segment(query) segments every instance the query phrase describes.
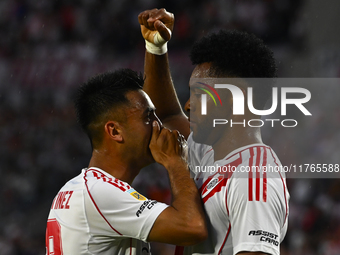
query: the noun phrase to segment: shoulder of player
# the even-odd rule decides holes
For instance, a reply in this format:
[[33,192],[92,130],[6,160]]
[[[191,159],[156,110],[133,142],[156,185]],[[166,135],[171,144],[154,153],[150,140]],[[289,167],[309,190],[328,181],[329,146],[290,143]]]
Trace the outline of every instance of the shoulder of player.
[[79,174],[66,182],[60,189],[60,191],[69,190],[74,190],[81,189],[83,184],[83,172]]
[[148,199],[139,193],[132,187],[127,183],[115,178],[107,173],[100,169],[95,169],[91,168],[84,172],[85,188],[92,199],[99,201],[104,201],[112,199],[117,200],[128,200],[132,199],[138,201],[143,202]]
[[88,189],[96,187],[101,186],[108,188],[112,188],[114,190],[125,192],[133,188],[129,185],[129,184],[118,179],[114,177],[102,170],[97,168],[90,168],[83,172],[83,178],[85,182],[85,184]]
[[235,151],[231,156],[227,157],[225,162],[229,162],[225,166],[226,170],[231,171],[230,178],[230,182],[235,182],[244,183],[249,182],[249,179],[267,179],[268,184],[273,184],[278,182],[282,183],[286,176],[282,172],[282,166],[280,161],[271,147],[263,144],[257,144],[255,145],[247,146]]
[[276,168],[280,168],[281,164],[280,160],[278,158],[272,148],[266,145],[256,144],[258,145],[254,145],[248,146],[241,148],[227,158],[229,159],[233,158],[238,161],[237,167],[242,169],[244,171],[236,171],[242,173],[246,172],[247,174],[252,168],[254,173],[258,170],[262,171],[262,170],[266,171],[269,166],[275,167]]

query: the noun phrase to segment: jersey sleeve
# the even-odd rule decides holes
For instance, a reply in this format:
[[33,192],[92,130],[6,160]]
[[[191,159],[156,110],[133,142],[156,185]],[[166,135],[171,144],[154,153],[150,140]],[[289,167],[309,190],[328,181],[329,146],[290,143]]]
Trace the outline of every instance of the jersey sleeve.
[[[97,211],[110,229],[122,236],[129,237],[141,240],[146,242],[150,231],[155,221],[161,212],[168,207],[168,205],[152,200],[148,199],[139,193],[127,184],[116,179],[109,178],[99,179],[92,177],[88,173],[87,190]],[[97,226],[91,226],[101,228],[100,224]]]
[[[230,219],[233,249],[233,254],[243,251],[256,252],[263,252],[276,255],[279,255],[280,251],[279,245],[284,236],[285,232],[287,217],[287,203],[284,190],[285,184],[281,178],[251,178],[247,175],[239,176],[236,175],[231,178],[227,196],[227,207]],[[263,187],[266,187],[266,191],[263,193]]]

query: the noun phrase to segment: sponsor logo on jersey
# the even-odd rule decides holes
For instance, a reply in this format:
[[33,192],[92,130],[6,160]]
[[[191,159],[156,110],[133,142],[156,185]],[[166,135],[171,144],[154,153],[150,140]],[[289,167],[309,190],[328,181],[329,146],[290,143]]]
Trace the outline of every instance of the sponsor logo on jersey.
[[256,236],[260,236],[260,241],[265,242],[272,244],[276,245],[274,246],[279,246],[279,242],[280,241],[276,240],[278,236],[277,234],[271,233],[267,231],[259,230],[251,230],[248,235],[251,236],[251,235]]
[[148,201],[144,201],[142,205],[140,207],[136,213],[136,216],[139,217],[146,208],[150,210],[150,209],[158,202],[154,200],[146,200]]
[[143,200],[147,200],[145,197],[132,188],[126,191],[128,192],[128,193],[137,199],[143,201]]

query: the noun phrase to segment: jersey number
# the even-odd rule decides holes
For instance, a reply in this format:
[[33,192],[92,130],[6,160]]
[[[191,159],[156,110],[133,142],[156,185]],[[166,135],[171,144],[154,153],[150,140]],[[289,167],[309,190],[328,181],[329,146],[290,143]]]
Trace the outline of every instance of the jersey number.
[[46,236],[46,243],[47,255],[62,255],[62,249],[60,225],[59,224],[56,220],[57,219],[49,219],[47,223]]

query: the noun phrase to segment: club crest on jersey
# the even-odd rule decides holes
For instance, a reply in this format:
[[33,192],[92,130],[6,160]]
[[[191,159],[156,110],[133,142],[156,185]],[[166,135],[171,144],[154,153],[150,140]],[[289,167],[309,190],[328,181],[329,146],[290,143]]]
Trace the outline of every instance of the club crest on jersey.
[[204,188],[202,191],[202,198],[204,198],[214,187],[224,179],[224,176],[222,175],[216,175],[218,176],[214,176]]
[[126,191],[128,192],[128,193],[137,199],[143,201],[143,200],[147,200],[145,197],[132,188]]

